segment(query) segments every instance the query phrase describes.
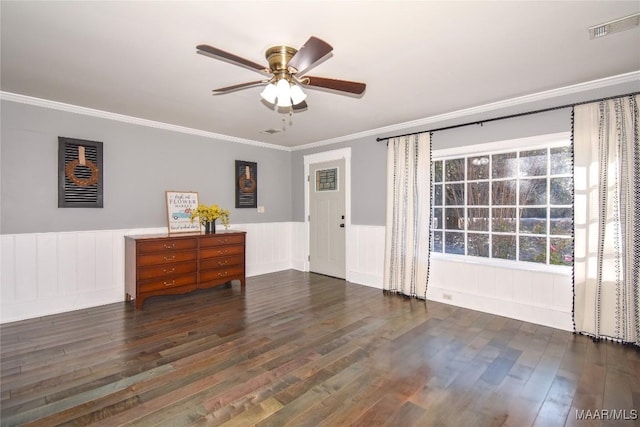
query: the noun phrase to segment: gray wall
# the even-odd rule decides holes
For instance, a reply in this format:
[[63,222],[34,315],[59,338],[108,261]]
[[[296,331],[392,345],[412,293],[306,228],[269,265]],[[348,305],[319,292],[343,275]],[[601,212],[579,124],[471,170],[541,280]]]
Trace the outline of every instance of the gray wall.
[[[634,82],[566,95],[485,113],[348,141],[336,144],[290,152],[223,141],[5,101],[1,105],[0,176],[1,195],[0,206],[0,233],[10,233],[153,227],[166,226],[164,196],[164,190],[191,190],[199,192],[201,202],[218,204],[231,209],[231,223],[304,221],[304,155],[347,147],[352,147],[352,223],[360,225],[384,225],[386,196],[386,144],[374,138],[431,129],[628,93],[640,90],[640,82]],[[101,209],[57,208],[57,136],[103,141],[104,145],[105,208]],[[560,132],[570,130],[570,108],[517,118],[433,133],[433,149],[437,149]],[[258,214],[255,209],[234,209],[233,165],[236,160],[257,161],[259,177],[259,205],[265,206],[266,213]]]
[[[363,225],[384,225],[386,216],[386,142],[377,142],[374,136],[312,149],[295,151],[292,154],[293,192],[293,221],[304,221],[304,155],[350,146],[352,150],[351,164],[352,168],[352,224]],[[477,125],[434,133],[432,137],[432,149],[434,150],[524,137],[566,131],[570,130],[570,110],[561,110],[548,113],[529,116],[511,120],[493,122],[482,126]],[[394,134],[402,134],[414,130],[401,130]],[[436,125],[429,128],[441,127]]]
[[[398,130],[391,133],[377,135],[310,149],[299,150],[292,152],[292,216],[294,221],[304,221],[304,155],[346,147],[352,147],[352,223],[359,225],[384,225],[386,213],[386,142],[377,142],[375,138],[435,129],[448,126],[479,121],[487,119],[555,107],[640,91],[640,82],[636,81],[556,97],[466,117],[434,123],[427,126],[415,127]],[[571,130],[571,107],[521,117],[490,122],[481,125],[472,125],[434,133],[432,139],[432,150],[441,149],[569,131]]]
[[491,122],[481,125],[472,125],[433,133],[432,140],[432,150],[449,148],[500,141],[561,132],[571,132],[571,108],[549,112],[531,115],[510,119]]
[[304,187],[306,180],[304,173],[304,156],[311,154],[347,147],[351,147],[351,194],[352,200],[351,211],[351,223],[362,225],[381,225],[385,223],[386,209],[386,147],[385,143],[375,141],[375,138],[363,138],[306,150],[292,151],[292,188],[294,197],[292,214],[294,221],[304,221]]
[[[291,221],[291,152],[214,139],[7,101],[1,101],[0,183],[1,187],[0,230],[3,234],[16,233],[157,227],[166,226],[165,190],[190,190],[199,192],[200,203],[216,203],[231,210],[231,223]],[[58,159],[58,136],[62,136],[103,142],[104,166],[104,208],[57,208]],[[258,204],[265,207],[265,214],[258,214],[256,209],[235,209],[234,160],[258,162]]]

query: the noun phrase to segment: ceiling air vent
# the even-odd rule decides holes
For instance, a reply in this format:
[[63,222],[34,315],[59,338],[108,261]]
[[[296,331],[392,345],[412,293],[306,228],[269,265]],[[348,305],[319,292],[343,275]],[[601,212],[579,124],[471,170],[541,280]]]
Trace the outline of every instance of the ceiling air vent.
[[600,38],[610,34],[619,32],[638,27],[640,24],[640,12],[632,15],[615,20],[605,23],[590,27],[589,30],[590,39]]
[[262,134],[266,134],[271,135],[277,133],[282,132],[282,129],[278,129],[273,128],[269,129],[261,131]]

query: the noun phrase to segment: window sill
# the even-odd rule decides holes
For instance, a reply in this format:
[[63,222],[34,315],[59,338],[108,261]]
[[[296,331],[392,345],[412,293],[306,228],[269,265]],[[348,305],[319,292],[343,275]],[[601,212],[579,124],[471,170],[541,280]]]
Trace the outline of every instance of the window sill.
[[517,270],[539,272],[565,276],[571,276],[573,269],[571,266],[547,265],[538,263],[514,261],[498,259],[450,254],[434,252],[430,252],[430,260],[440,260],[450,262],[455,262],[467,264],[475,264],[490,267],[494,267]]

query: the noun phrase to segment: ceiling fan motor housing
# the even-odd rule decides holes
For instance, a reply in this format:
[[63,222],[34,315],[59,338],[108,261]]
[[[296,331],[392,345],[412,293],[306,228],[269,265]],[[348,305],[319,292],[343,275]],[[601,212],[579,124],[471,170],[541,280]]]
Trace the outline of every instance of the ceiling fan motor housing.
[[269,64],[270,69],[274,74],[277,80],[284,78],[290,81],[292,72],[297,72],[297,70],[288,70],[288,64],[292,57],[297,53],[297,49],[286,46],[275,46],[270,48],[266,51],[265,56]]

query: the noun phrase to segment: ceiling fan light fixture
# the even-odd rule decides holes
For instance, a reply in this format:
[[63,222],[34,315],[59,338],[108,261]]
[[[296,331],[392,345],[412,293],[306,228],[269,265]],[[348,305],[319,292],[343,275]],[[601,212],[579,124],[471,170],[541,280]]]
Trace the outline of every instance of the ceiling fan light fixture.
[[290,85],[289,81],[283,78],[278,81],[276,86],[277,92],[277,107],[291,107],[291,98],[290,91],[291,93]]
[[308,107],[305,101],[307,96],[301,87],[327,89],[348,94],[362,95],[366,88],[366,84],[357,82],[321,77],[307,76],[306,72],[312,67],[316,65],[332,51],[333,47],[319,38],[312,36],[307,41],[300,49],[282,45],[268,48],[265,54],[268,63],[268,67],[246,59],[215,47],[204,44],[196,45],[197,53],[247,68],[260,73],[269,75],[268,80],[253,81],[219,88],[212,91],[214,95],[228,93],[247,88],[266,85],[260,94],[262,99],[273,106],[281,108],[290,108],[290,113],[304,111]]
[[279,97],[276,105],[278,106],[276,107],[290,107],[292,106],[291,99],[289,98],[283,98]]
[[290,95],[293,105],[297,105],[302,102],[307,98],[307,96],[298,85],[294,84],[293,84],[290,89]]
[[274,104],[276,100],[277,94],[277,90],[276,86],[272,83],[269,83],[260,94],[263,99],[268,102],[272,104]]

